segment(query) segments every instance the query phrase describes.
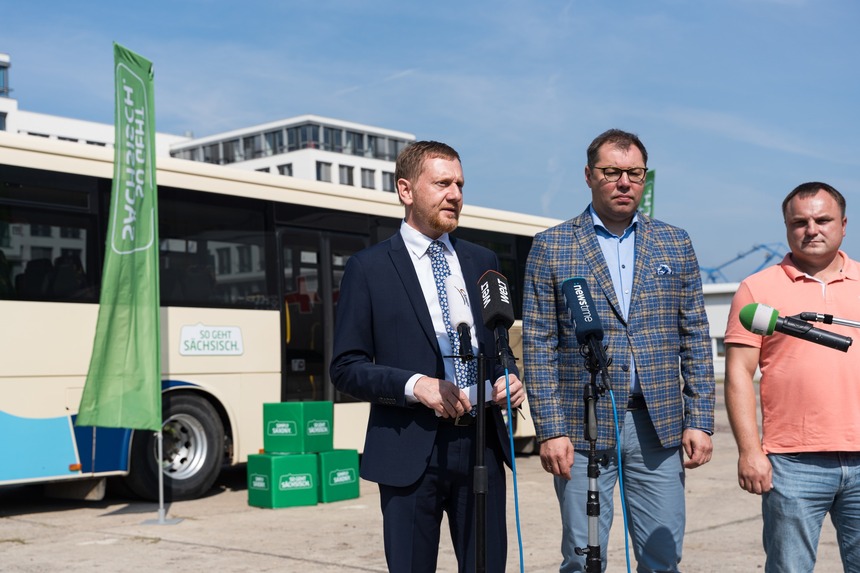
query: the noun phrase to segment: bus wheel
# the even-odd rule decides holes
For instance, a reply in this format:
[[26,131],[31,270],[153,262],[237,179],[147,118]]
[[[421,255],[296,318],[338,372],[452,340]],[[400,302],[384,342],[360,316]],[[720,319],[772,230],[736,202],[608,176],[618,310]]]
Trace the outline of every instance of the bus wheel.
[[164,474],[164,499],[168,501],[199,498],[210,489],[219,475],[224,455],[224,429],[220,418],[212,405],[204,398],[193,395],[168,392],[162,396],[163,420],[163,453],[161,464],[157,464],[157,441],[155,433],[138,430],[134,432],[131,450],[130,472],[125,481],[129,488],[143,499],[158,500],[158,466]]

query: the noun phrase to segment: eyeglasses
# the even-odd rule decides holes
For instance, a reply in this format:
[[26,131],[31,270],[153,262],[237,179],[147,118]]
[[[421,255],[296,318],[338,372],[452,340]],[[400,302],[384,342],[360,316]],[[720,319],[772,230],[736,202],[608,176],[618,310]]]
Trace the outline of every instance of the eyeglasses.
[[640,167],[628,169],[621,169],[614,167],[594,167],[594,169],[601,170],[605,179],[609,182],[615,182],[621,179],[622,174],[626,173],[630,182],[633,183],[642,183],[644,180],[647,172],[647,168]]

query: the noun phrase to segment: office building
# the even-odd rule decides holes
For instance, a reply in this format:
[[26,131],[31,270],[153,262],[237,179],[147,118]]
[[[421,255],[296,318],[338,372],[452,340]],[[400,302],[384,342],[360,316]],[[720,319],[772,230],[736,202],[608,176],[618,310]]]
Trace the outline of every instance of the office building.
[[344,185],[389,192],[395,192],[394,168],[397,155],[407,145],[417,138],[412,134],[314,115],[301,116],[172,144],[169,155],[180,158],[340,184]]

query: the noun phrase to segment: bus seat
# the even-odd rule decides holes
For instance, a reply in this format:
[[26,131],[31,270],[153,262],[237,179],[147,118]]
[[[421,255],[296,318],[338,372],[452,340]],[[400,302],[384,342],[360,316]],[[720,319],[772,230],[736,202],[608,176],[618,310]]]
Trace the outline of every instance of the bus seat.
[[51,260],[47,258],[40,258],[28,261],[24,272],[16,277],[16,287],[19,297],[23,299],[35,299],[43,297],[47,293],[49,280],[53,267]]
[[0,299],[8,299],[15,298],[16,294],[11,275],[12,273],[12,266],[7,260],[4,252],[0,249]]
[[67,254],[55,259],[54,271],[50,281],[50,291],[54,297],[62,299],[74,298],[74,296],[87,286],[86,282],[86,278],[80,258],[76,255],[69,255]]

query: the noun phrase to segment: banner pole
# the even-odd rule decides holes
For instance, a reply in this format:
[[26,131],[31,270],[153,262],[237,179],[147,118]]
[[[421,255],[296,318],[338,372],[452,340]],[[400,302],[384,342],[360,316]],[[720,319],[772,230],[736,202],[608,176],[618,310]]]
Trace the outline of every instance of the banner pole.
[[164,505],[164,482],[162,462],[163,458],[163,434],[161,429],[156,433],[157,451],[156,467],[158,476],[158,488],[159,504],[157,518],[156,520],[146,520],[142,524],[153,525],[173,525],[181,522],[182,518],[176,518],[166,519],[166,511]]

